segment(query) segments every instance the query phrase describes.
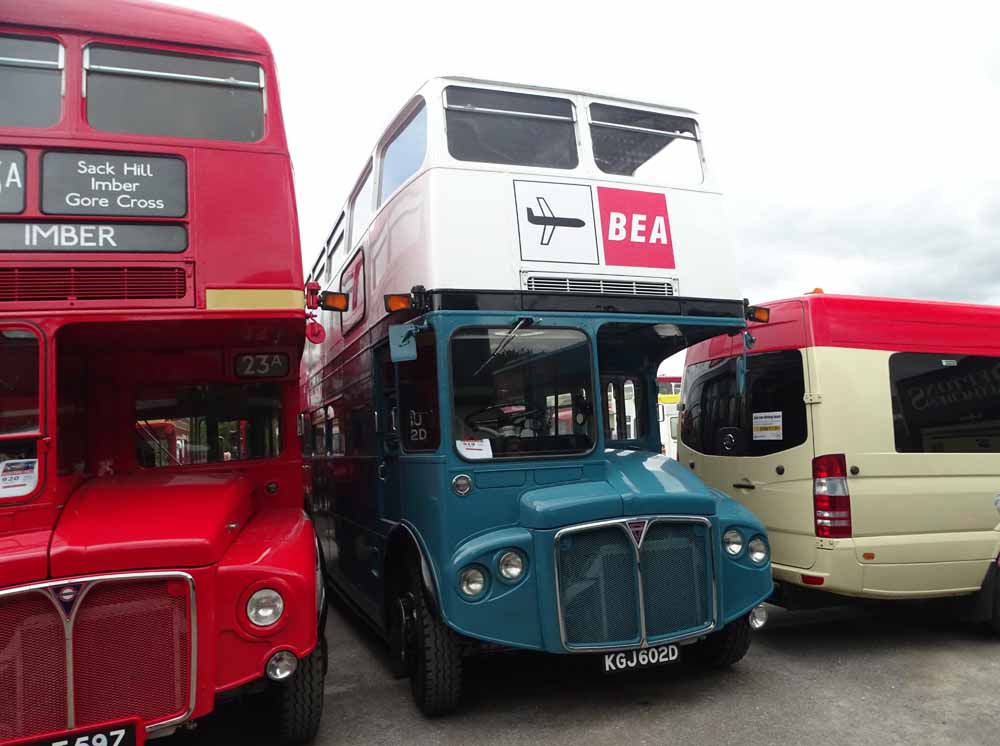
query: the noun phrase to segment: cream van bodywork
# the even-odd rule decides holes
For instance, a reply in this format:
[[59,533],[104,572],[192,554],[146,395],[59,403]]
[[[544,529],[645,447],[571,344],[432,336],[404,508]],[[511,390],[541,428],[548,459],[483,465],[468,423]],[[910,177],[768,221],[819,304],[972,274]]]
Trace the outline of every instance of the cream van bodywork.
[[[1000,553],[1000,456],[996,451],[1000,429],[969,443],[983,452],[953,453],[940,452],[902,453],[896,450],[889,358],[898,351],[994,355],[1000,328],[998,309],[984,309],[980,327],[984,349],[968,350],[970,332],[947,348],[926,341],[936,333],[923,328],[907,342],[907,315],[920,313],[913,303],[885,301],[881,343],[894,349],[872,349],[880,332],[852,327],[863,300],[820,296],[772,304],[772,325],[752,328],[757,343],[749,356],[750,392],[753,396],[755,364],[777,349],[802,356],[802,389],[788,399],[802,395],[806,429],[804,442],[768,455],[726,456],[700,452],[681,438],[678,459],[692,467],[706,483],[737,498],[766,523],[772,548],[775,581],[848,596],[874,598],[910,598],[956,596],[980,591]],[[852,526],[852,538],[822,538],[817,535],[814,516],[812,459],[825,454],[845,454]],[[706,344],[689,352],[681,409],[691,411],[691,365],[706,361]],[[742,353],[741,341],[733,339],[715,365]],[[949,329],[939,327],[937,334],[946,338]],[[845,345],[853,335],[858,346]]]

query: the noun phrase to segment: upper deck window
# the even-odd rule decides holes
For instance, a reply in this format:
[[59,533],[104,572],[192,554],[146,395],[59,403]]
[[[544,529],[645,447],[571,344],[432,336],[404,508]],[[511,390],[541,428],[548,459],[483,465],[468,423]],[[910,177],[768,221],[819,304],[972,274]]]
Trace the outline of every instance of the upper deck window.
[[96,129],[111,132],[245,142],[259,141],[264,135],[265,98],[263,69],[256,63],[199,56],[170,54],[132,48],[89,45],[84,52],[85,84],[88,123]]
[[379,205],[418,170],[423,163],[426,150],[426,135],[427,129],[426,108],[422,102],[418,109],[396,133],[384,149],[382,159],[382,171],[379,195]]
[[5,102],[0,108],[0,127],[47,127],[56,124],[60,120],[63,82],[64,54],[62,46],[55,41],[47,39],[0,35],[0,101]]
[[350,235],[351,247],[356,246],[361,237],[366,230],[374,214],[373,197],[373,172],[369,163],[364,177],[351,202]]
[[578,165],[573,104],[569,99],[455,86],[445,88],[446,125],[449,152],[456,160],[565,169],[573,169]]
[[653,183],[700,184],[703,180],[697,125],[695,119],[596,103],[590,105],[590,127],[595,161],[600,170],[606,173],[643,179]]

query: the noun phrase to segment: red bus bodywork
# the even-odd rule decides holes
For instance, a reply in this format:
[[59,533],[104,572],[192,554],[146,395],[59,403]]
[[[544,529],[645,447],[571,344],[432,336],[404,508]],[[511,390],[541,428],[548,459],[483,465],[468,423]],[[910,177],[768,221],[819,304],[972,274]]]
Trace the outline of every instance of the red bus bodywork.
[[[30,494],[0,495],[0,672],[0,742],[139,716],[149,732],[169,729],[209,713],[218,697],[263,678],[271,655],[288,650],[301,660],[317,648],[321,600],[313,526],[303,512],[302,450],[296,436],[299,362],[304,342],[303,282],[292,178],[271,51],[260,34],[236,22],[153,3],[0,0],[0,35],[56,40],[65,52],[64,87],[60,120],[48,128],[0,127],[0,148],[24,152],[24,209],[0,216],[0,224],[42,222],[110,226],[168,224],[185,228],[188,248],[176,253],[14,252],[0,248],[0,334],[38,350],[37,381],[33,362],[24,363],[10,396],[0,386],[0,465],[34,453],[37,484]],[[91,44],[254,62],[264,73],[265,130],[255,143],[101,132],[89,125],[82,84],[84,48]],[[172,156],[186,163],[186,215],[172,218],[42,213],[42,155],[55,152]],[[252,410],[264,390],[275,413],[257,441],[270,443],[267,457],[247,458],[249,416],[207,444],[198,458],[153,468],[137,448],[140,398],[152,407],[197,389],[242,392],[239,406]],[[271,627],[256,627],[247,619],[247,599],[263,587],[280,592],[285,611]],[[288,370],[248,383],[238,375],[241,355],[284,355]],[[156,422],[151,429],[164,435],[177,462],[176,428]],[[9,425],[23,409],[34,424],[24,432]]]

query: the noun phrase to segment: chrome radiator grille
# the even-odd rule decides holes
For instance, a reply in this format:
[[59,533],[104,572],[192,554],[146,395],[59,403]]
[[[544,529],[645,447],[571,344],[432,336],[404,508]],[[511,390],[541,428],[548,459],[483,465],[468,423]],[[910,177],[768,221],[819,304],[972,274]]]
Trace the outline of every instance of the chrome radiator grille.
[[556,535],[555,550],[556,579],[561,631],[564,645],[569,649],[594,649],[658,643],[704,633],[715,626],[714,581],[710,543],[711,527],[707,519],[653,517],[614,520],[563,529]]
[[0,742],[60,730],[138,716],[149,725],[167,725],[187,719],[193,707],[196,620],[192,579],[184,572],[106,576],[54,582],[0,592],[0,726]]

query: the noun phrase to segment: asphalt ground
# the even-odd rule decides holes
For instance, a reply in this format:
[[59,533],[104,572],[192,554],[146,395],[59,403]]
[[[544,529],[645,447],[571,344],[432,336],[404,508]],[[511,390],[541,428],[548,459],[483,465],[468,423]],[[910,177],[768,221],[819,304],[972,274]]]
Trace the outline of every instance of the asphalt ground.
[[[389,673],[384,644],[361,623],[336,606],[330,609],[327,628],[330,656],[323,724],[316,745],[342,744],[514,744],[556,746],[674,744],[682,745],[847,744],[853,746],[899,744],[1000,744],[1000,640],[980,625],[955,620],[948,609],[925,605],[876,604],[871,606],[789,612],[771,607],[769,626],[757,633],[747,658],[728,671],[712,671],[682,661],[665,667],[608,676],[599,672],[599,658],[511,653],[469,661],[462,711],[446,718],[425,719],[413,705],[407,680],[394,680]],[[162,746],[268,744],[258,709],[232,704],[204,719],[196,730],[154,742]]]

